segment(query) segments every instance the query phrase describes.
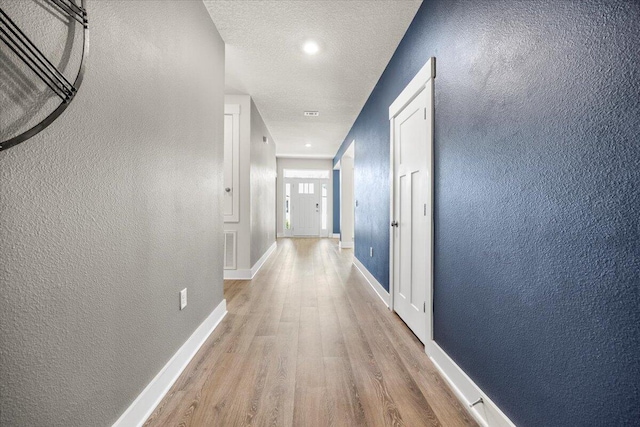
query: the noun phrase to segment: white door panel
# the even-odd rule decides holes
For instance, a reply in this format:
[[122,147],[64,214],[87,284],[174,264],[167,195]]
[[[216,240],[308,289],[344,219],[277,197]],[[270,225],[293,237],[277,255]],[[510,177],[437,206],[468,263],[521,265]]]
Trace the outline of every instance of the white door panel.
[[229,191],[225,191],[224,195],[223,212],[225,216],[233,216],[233,193],[231,192],[233,185],[233,156],[233,115],[224,115],[224,183],[225,189],[229,189]]
[[239,105],[231,104],[225,105],[224,124],[224,156],[223,179],[224,190],[223,203],[223,214],[224,222],[239,222],[240,215],[239,210],[239,198],[240,194],[239,175],[239,168],[240,162],[239,158],[240,148],[240,124],[239,120],[240,114],[240,110]]
[[321,187],[317,182],[301,181],[294,184],[292,190],[292,204],[291,208],[293,236],[319,236],[320,230],[320,195]]
[[393,175],[394,195],[394,217],[398,224],[393,230],[394,260],[393,270],[394,292],[394,309],[421,341],[425,342],[427,325],[425,309],[427,298],[427,287],[430,269],[430,236],[431,206],[428,184],[432,178],[430,174],[430,142],[429,135],[431,130],[426,111],[427,103],[427,91],[423,91],[395,116],[393,121],[394,155]]

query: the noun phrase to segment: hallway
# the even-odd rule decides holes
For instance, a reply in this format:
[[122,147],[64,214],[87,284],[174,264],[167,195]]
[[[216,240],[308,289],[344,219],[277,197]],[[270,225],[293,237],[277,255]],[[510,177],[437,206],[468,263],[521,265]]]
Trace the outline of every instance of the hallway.
[[277,249],[252,281],[225,281],[228,313],[148,420],[144,426],[238,426],[242,425],[273,426],[382,426],[387,425],[430,426],[441,425],[449,427],[475,424],[439,375],[425,354],[423,347],[399,318],[388,310],[352,264],[352,250],[340,251],[334,239],[279,239]]

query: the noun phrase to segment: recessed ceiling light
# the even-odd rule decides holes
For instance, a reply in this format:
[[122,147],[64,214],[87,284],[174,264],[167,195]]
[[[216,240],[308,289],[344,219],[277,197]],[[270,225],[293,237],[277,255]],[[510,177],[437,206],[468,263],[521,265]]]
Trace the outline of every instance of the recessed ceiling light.
[[313,146],[309,143],[308,143],[304,145],[306,146],[305,147],[309,148],[309,147]]
[[303,47],[304,52],[310,55],[314,55],[319,51],[319,47],[317,43],[314,41],[310,40],[306,42],[305,43]]

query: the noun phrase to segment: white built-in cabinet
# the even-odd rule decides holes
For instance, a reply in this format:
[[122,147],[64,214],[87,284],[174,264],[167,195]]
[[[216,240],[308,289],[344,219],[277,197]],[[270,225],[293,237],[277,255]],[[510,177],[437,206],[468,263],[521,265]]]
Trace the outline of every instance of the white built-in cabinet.
[[239,222],[240,196],[240,184],[239,186],[240,174],[240,106],[236,104],[225,104],[224,121],[224,195],[223,210],[225,222]]

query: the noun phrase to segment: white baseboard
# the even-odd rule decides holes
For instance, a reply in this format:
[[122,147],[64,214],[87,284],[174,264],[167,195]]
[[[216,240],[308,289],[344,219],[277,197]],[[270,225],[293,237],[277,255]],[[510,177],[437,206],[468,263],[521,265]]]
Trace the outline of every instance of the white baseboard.
[[127,427],[142,426],[158,405],[206,340],[219,324],[227,313],[226,306],[226,299],[222,301],[193,333],[127,409],[113,425],[113,427]]
[[281,238],[286,237],[284,233],[277,233],[277,238]]
[[[515,427],[515,425],[499,408],[438,345],[435,341],[428,341],[425,351],[443,377],[448,383],[461,403],[479,424],[484,427]],[[353,263],[387,307],[390,307],[391,300],[390,295],[358,259],[354,255]],[[468,406],[480,398],[484,401],[472,407]]]
[[339,248],[344,249],[348,249],[353,248],[354,244],[353,242],[344,242],[340,241],[339,244]]
[[[430,341],[425,348],[427,354],[441,374],[449,384],[456,395],[463,405],[480,425],[484,427],[515,427],[515,425],[499,408],[466,374],[435,341]],[[481,397],[483,402],[470,407],[471,403],[475,402]]]
[[252,280],[251,269],[237,269],[235,270],[224,270],[224,275],[223,273],[224,280]]
[[224,280],[252,280],[265,262],[269,257],[275,250],[277,246],[277,242],[273,242],[271,246],[254,265],[251,269],[224,270]]
[[254,265],[251,269],[251,279],[253,279],[257,273],[272,253],[276,250],[277,246],[277,242],[274,241],[273,243],[262,256]]
[[340,233],[333,233],[332,237],[335,238],[339,239],[340,237]]
[[353,259],[353,263],[367,281],[383,302],[388,308],[390,305],[390,295],[384,288],[366,268],[354,255]]

